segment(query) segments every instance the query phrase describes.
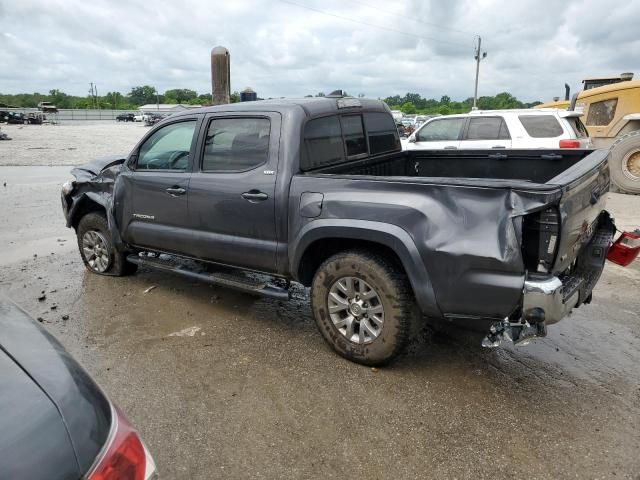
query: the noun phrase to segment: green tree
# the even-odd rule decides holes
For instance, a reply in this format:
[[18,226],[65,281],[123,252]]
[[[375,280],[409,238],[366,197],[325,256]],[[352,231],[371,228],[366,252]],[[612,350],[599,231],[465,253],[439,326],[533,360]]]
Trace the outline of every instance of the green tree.
[[400,109],[403,113],[408,114],[415,114],[417,110],[414,104],[410,102],[404,102],[400,107]]
[[[131,104],[139,106],[147,104],[156,103],[157,99],[156,93],[156,89],[154,87],[147,85],[143,86],[132,87],[131,92],[127,95],[128,100]],[[163,99],[159,101],[162,103]]]
[[197,99],[198,95],[196,91],[188,89],[171,89],[173,90],[168,90],[164,93],[165,103],[187,103],[194,99]]

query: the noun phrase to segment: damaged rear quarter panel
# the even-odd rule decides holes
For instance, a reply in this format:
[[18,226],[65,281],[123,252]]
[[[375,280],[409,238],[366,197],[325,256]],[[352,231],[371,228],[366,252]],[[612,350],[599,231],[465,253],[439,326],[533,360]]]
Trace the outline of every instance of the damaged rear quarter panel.
[[[356,180],[343,177],[319,176],[296,176],[292,185],[292,198],[318,187],[322,180],[324,196],[321,216],[311,219],[298,216],[291,220],[290,231],[293,235],[314,221],[332,219],[351,219],[385,223],[399,227],[408,233],[427,269],[428,279],[433,286],[438,308],[443,316],[486,318],[505,318],[517,308],[522,297],[525,271],[521,251],[520,215],[539,210],[560,200],[559,189],[529,190],[500,187],[487,187],[443,184],[425,179],[402,179],[402,183],[379,177],[361,177]],[[415,289],[416,279],[411,279]]]

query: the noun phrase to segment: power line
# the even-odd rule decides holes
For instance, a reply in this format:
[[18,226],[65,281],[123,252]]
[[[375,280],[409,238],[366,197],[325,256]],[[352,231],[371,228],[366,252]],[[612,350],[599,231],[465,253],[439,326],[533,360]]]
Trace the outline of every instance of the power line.
[[388,27],[375,24],[332,13],[302,4],[289,0],[279,0],[282,2],[297,6],[306,9],[325,15],[351,22],[396,33],[403,35],[435,42],[440,43],[458,46],[468,47],[466,44],[456,42],[452,42],[410,33]]
[[473,36],[478,37],[479,35],[475,33],[441,25],[439,24],[428,22],[421,19],[414,18],[388,11],[389,10],[382,10],[378,7],[374,5],[364,2],[357,0],[349,0],[350,2],[372,9],[376,10],[376,11],[402,19],[407,20],[424,25],[429,25],[437,28],[454,32]]

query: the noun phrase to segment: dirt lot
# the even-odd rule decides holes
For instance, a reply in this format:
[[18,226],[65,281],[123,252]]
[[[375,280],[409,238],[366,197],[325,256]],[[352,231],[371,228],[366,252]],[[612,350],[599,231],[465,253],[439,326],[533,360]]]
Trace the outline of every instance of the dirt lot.
[[[640,262],[626,269],[609,264],[594,294],[594,301],[549,330],[549,336],[526,347],[483,350],[471,335],[447,336],[424,330],[414,338],[409,352],[389,367],[376,371],[341,360],[325,346],[311,319],[306,291],[299,289],[290,303],[262,299],[146,270],[127,278],[103,278],[86,272],[77,254],[74,233],[64,227],[59,205],[59,186],[68,176],[68,167],[0,167],[0,293],[16,301],[54,333],[127,413],[143,435],[155,457],[162,478],[191,479],[230,478],[483,478],[578,479],[640,478],[640,294]],[[32,139],[0,143],[0,164],[7,164],[7,152],[25,159],[22,163],[68,164],[67,147],[79,152],[109,153],[109,141],[99,147],[93,139],[114,136],[110,145],[126,146],[145,130],[137,125],[107,125],[104,132],[96,126],[43,127],[41,131],[68,128],[68,144],[58,143],[45,156],[32,160],[19,146],[36,144]],[[610,206],[622,228],[640,225],[640,197],[610,194]],[[43,289],[48,297],[43,303],[36,300]],[[82,133],[97,131],[90,141]]]
[[107,121],[91,122],[69,121],[54,125],[2,125],[2,131],[8,135],[13,140],[0,142],[0,166],[17,165],[47,166],[58,165],[75,165],[84,163],[89,159],[108,154],[129,152],[136,143],[148,129],[142,123]]

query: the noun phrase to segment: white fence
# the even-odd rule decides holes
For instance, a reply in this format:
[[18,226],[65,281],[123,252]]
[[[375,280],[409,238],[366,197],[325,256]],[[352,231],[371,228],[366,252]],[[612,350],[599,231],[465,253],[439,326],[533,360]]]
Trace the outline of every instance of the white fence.
[[[83,109],[59,109],[57,114],[45,113],[47,119],[59,121],[78,120],[90,120],[94,121],[99,120],[115,120],[117,115],[124,113],[137,113],[136,111],[130,110]],[[27,113],[38,112],[38,108],[0,108],[0,110]]]

